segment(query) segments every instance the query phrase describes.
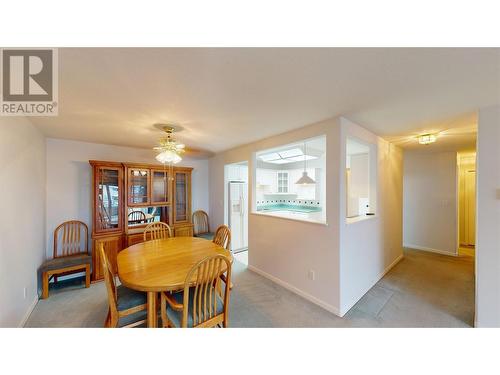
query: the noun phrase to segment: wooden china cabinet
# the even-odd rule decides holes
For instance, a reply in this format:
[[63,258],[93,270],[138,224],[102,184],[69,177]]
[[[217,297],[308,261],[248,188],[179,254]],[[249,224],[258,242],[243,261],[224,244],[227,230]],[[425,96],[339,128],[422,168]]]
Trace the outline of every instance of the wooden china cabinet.
[[175,236],[193,236],[193,225],[191,221],[191,176],[192,168],[184,167],[170,167],[166,168],[156,165],[99,161],[91,160],[89,162],[93,169],[93,219],[92,232],[93,282],[103,278],[101,260],[97,250],[100,243],[104,243],[104,248],[115,270],[116,270],[116,257],[119,251],[136,243],[143,242],[143,230],[150,222],[161,221],[170,225]]

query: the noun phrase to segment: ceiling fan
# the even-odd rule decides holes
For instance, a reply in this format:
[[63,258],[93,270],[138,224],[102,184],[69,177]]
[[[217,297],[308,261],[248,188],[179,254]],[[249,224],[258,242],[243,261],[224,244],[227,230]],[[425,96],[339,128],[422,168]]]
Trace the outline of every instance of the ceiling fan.
[[154,127],[164,132],[166,135],[158,140],[159,145],[153,148],[157,152],[156,159],[163,164],[176,164],[182,160],[182,155],[184,154],[190,158],[195,159],[206,159],[213,155],[213,153],[209,151],[186,147],[183,143],[179,143],[172,135],[183,130],[182,126],[162,123],[158,123],[153,125]]
[[160,152],[156,155],[156,159],[160,162],[164,164],[176,164],[182,160],[181,154],[185,153],[184,152],[185,145],[177,142],[173,137],[172,134],[175,130],[175,128],[171,126],[162,124],[156,124],[155,127],[159,128],[165,132],[167,135],[159,140],[159,145],[153,148],[155,151]]

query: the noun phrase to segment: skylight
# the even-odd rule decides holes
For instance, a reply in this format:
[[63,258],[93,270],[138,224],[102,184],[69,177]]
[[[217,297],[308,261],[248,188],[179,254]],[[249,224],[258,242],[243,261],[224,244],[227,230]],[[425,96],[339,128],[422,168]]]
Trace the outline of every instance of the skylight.
[[285,159],[288,158],[299,156],[303,155],[303,154],[302,150],[298,148],[293,148],[295,149],[292,149],[281,151],[278,152],[281,158]]
[[293,149],[288,149],[276,152],[261,155],[257,156],[263,161],[268,163],[279,164],[284,164],[302,161],[307,160],[317,159],[317,157],[312,155],[304,155],[303,151],[299,148],[291,148]]
[[299,161],[310,160],[317,159],[317,157],[316,156],[308,155],[304,155],[302,156],[298,156],[287,158],[287,159],[292,161],[294,162]]
[[262,161],[268,162],[281,159],[280,155],[277,153],[271,153],[262,155],[259,156]]
[[283,164],[292,163],[295,161],[288,159],[278,159],[276,160],[268,161],[268,163],[279,164]]

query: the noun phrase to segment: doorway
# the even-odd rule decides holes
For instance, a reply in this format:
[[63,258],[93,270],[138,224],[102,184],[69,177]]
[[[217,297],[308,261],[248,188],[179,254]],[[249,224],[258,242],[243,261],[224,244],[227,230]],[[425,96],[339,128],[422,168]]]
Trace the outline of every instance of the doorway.
[[225,206],[225,222],[231,230],[231,243],[230,248],[235,259],[243,264],[248,265],[248,177],[248,162],[244,162],[229,164],[225,166],[225,189],[226,193]]
[[459,241],[460,253],[473,255],[475,247],[476,227],[476,153],[458,153],[458,159],[459,179],[458,183],[459,201],[459,212],[458,216],[459,228]]

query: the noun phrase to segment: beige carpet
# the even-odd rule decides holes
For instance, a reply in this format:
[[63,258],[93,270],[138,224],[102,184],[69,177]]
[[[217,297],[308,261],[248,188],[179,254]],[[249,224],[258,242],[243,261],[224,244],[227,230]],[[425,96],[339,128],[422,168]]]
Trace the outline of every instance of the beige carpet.
[[[243,264],[235,262],[234,277],[235,286],[231,296],[230,319],[231,327],[469,327],[473,325],[474,311],[474,259],[470,256],[451,257],[418,251],[405,249],[405,258],[381,280],[342,318],[336,316],[262,277],[246,269]],[[26,324],[27,327],[102,327],[107,311],[107,300],[105,288],[103,283],[94,284],[88,289],[83,288],[79,282],[71,282],[51,290],[49,299],[39,301]]]

